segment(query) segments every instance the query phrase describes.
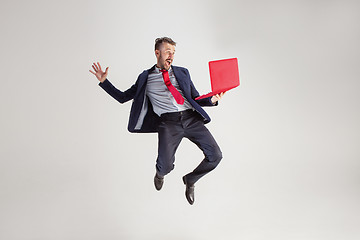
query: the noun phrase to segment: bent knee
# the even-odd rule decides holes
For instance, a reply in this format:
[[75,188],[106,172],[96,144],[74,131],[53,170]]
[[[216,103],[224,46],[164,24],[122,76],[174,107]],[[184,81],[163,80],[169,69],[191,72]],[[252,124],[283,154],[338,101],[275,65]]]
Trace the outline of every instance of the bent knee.
[[220,149],[217,149],[217,150],[213,152],[209,157],[208,155],[208,161],[211,162],[219,163],[223,157],[222,153]]

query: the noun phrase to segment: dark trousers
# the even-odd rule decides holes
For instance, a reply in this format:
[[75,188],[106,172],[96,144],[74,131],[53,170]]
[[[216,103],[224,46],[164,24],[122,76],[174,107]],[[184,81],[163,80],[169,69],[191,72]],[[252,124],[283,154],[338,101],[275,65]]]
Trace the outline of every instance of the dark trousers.
[[158,134],[158,157],[156,163],[156,170],[159,175],[164,176],[174,169],[175,153],[181,141],[184,137],[187,138],[198,146],[203,152],[205,157],[199,165],[191,172],[185,176],[187,184],[193,184],[206,174],[214,169],[219,163],[222,158],[222,154],[220,149],[215,140],[209,131],[204,125],[202,117],[196,112],[192,110],[187,110],[180,112],[162,114]]

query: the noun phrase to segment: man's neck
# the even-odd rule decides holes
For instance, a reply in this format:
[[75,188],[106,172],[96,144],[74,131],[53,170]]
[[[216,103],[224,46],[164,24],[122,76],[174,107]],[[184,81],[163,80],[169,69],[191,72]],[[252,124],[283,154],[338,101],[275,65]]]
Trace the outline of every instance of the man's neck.
[[159,65],[157,63],[156,66],[159,70],[165,70],[169,71],[171,69],[171,65],[169,68],[170,69],[167,69],[159,67]]

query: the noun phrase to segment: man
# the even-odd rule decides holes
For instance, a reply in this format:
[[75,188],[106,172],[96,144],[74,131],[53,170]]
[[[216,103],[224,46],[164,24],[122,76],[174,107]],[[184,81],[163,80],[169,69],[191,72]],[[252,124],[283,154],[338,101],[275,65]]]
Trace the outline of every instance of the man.
[[216,106],[223,95],[222,93],[215,96],[199,100],[193,100],[200,95],[191,80],[189,72],[186,68],[174,66],[172,64],[174,57],[176,43],[171,38],[165,37],[155,39],[155,53],[158,63],[151,68],[142,72],[138,77],[136,83],[127,90],[123,92],[114,87],[107,78],[109,66],[104,72],[101,68],[99,62],[92,65],[94,71],[88,70],[95,75],[100,82],[99,86],[120,103],[124,103],[133,99],[128,126],[130,132],[158,132],[158,155],[156,163],[156,173],[154,179],[155,188],[159,191],[162,187],[164,180],[164,176],[174,169],[175,153],[183,137],[187,138],[194,143],[203,151],[205,158],[194,170],[183,177],[183,181],[186,186],[185,194],[186,198],[191,205],[194,203],[194,184],[203,176],[215,168],[219,163],[222,158],[222,154],[218,145],[204,124],[210,122],[210,118],[201,106]]

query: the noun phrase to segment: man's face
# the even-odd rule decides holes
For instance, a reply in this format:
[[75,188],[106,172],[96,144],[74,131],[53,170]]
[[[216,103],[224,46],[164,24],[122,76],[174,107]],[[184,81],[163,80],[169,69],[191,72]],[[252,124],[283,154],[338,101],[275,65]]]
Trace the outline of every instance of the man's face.
[[169,70],[174,59],[175,50],[175,46],[165,42],[163,42],[159,50],[155,50],[155,52],[157,59],[157,67],[161,68],[162,69]]

